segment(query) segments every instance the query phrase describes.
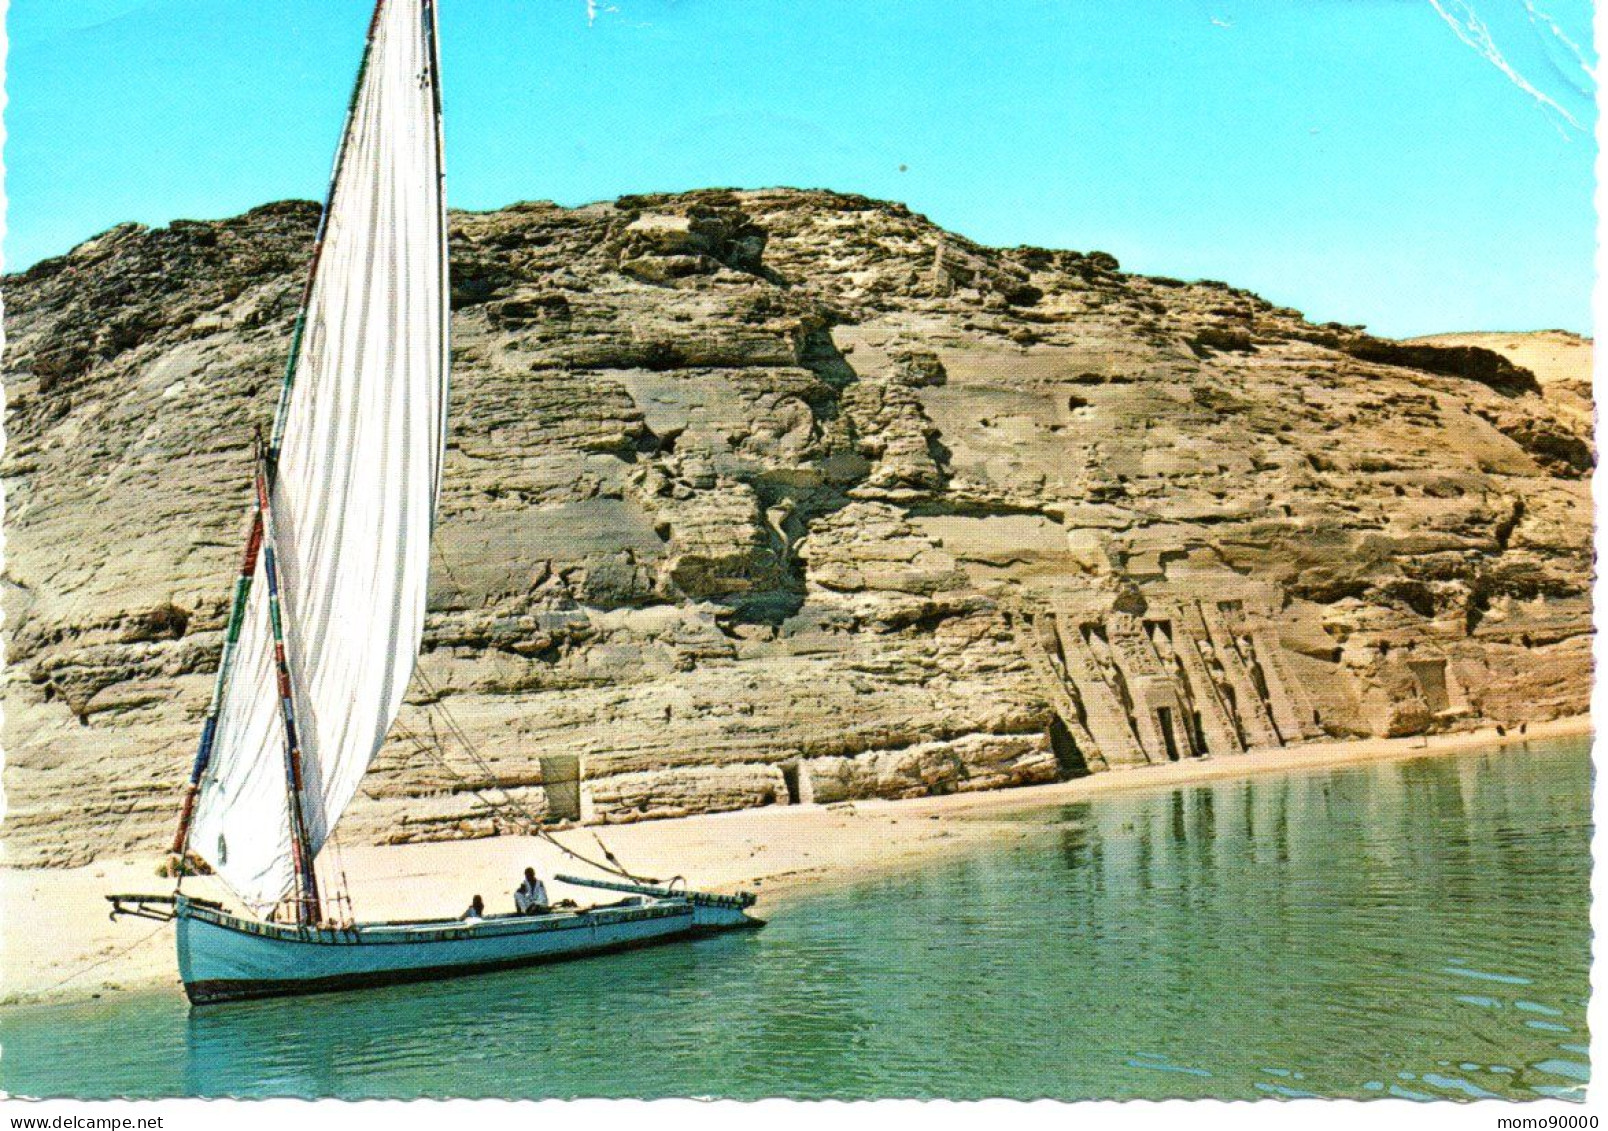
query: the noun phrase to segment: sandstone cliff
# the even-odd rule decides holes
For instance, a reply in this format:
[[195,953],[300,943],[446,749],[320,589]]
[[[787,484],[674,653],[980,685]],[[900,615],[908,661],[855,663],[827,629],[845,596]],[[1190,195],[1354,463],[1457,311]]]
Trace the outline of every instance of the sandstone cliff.
[[[449,771],[421,752],[443,707],[474,737],[508,790],[539,811],[571,808],[542,776],[580,754],[589,816],[610,821],[752,805],[982,789],[1320,738],[1415,733],[1584,712],[1590,683],[1590,385],[1548,381],[1475,344],[1391,343],[1342,325],[1317,325],[1229,285],[1126,275],[1108,254],[980,247],[897,205],[829,193],[774,190],[637,197],[571,210],[538,203],[454,217],[452,429],[425,651],[411,701],[346,823],[348,843],[482,834],[495,826],[470,790],[479,774],[448,741]],[[248,491],[251,428],[268,417],[317,209],[284,202],[223,222],[121,227],[7,280],[6,842],[12,862],[62,864],[166,837],[209,688]]]

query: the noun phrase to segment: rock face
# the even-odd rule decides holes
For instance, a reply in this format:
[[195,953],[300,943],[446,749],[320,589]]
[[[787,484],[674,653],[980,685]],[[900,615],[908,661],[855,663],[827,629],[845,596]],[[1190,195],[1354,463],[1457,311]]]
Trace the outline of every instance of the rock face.
[[[426,642],[410,701],[343,827],[349,842],[483,835],[499,826],[478,799],[486,771],[450,739],[448,718],[471,737],[503,790],[533,813],[566,816],[541,767],[581,766],[581,814],[608,822],[756,805],[983,789],[1328,737],[1407,734],[1584,712],[1590,684],[1590,385],[1548,380],[1478,344],[1382,342],[1348,326],[1315,324],[1228,285],[1125,275],[1108,254],[980,247],[896,205],[829,193],[774,190],[637,197],[571,210],[539,203],[454,218],[451,432]],[[252,426],[268,418],[316,216],[314,205],[285,202],[217,223],[120,227],[7,281],[6,777],[12,862],[65,864],[167,836],[210,685],[248,496]]]

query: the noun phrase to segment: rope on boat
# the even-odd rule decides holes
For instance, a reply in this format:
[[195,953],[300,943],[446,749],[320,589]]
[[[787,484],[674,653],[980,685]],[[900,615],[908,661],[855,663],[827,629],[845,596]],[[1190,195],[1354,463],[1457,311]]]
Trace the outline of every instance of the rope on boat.
[[637,875],[624,868],[613,854],[605,847],[594,832],[593,836],[611,864],[600,863],[572,849],[558,841],[550,832],[537,828],[535,835],[556,847],[562,852],[577,860],[606,873],[615,875],[639,884],[652,885],[660,884],[662,880]]
[[[605,873],[643,884],[657,884],[663,881],[633,874],[606,848],[594,831],[593,836],[608,862],[604,863],[590,858],[561,843],[524,804],[505,787],[499,784],[494,770],[456,720],[446,703],[446,697],[434,684],[421,666],[415,664],[414,677],[430,697],[431,702],[423,705],[426,709],[435,708],[447,726],[449,734],[457,739],[485,779],[501,791],[506,801],[500,804],[486,795],[445,760],[444,746],[435,732],[434,719],[428,712],[434,745],[427,743],[398,720],[394,725],[400,733],[414,743],[416,749],[432,759],[495,815],[507,818],[510,809],[518,811],[513,821],[516,827],[522,825],[529,834],[547,842],[569,857]],[[461,593],[467,592],[452,567],[444,547],[437,545],[437,557],[453,587]]]
[[587,856],[564,844],[545,828],[537,816],[505,787],[496,783],[496,773],[451,713],[444,701],[444,696],[421,669],[415,668],[415,676],[434,701],[424,706],[437,709],[450,735],[462,746],[486,780],[502,793],[505,800],[500,802],[490,797],[446,760],[443,746],[431,720],[432,744],[399,720],[395,725],[400,736],[412,742],[416,750],[431,758],[458,783],[495,815],[508,820],[516,827],[522,827],[529,834],[550,844],[566,855],[597,870],[638,883],[656,884],[662,881],[633,874],[609,851],[594,831],[593,836],[606,859],[606,863]]
[[339,837],[338,831],[332,830],[326,842],[325,848],[330,851],[330,858],[338,878],[333,890],[327,894],[326,902],[345,912],[343,917],[332,915],[327,917],[332,920],[349,925],[354,921],[355,915],[352,906],[343,849]]

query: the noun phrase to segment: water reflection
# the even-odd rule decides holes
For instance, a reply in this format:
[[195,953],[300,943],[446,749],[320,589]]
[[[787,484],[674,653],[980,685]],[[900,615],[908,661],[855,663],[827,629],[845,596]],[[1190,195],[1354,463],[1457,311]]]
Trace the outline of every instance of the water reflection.
[[186,1012],[176,995],[1,1013],[0,1084],[24,1094],[443,1096],[978,1096],[1291,1098],[1306,1095],[1470,1099],[1486,1095],[1579,1097],[1589,1075],[1585,1007],[1588,990],[1589,763],[1584,742],[1543,748],[1300,773],[1080,802],[1023,815],[997,847],[920,871],[826,891],[787,906],[766,931],[456,982]]

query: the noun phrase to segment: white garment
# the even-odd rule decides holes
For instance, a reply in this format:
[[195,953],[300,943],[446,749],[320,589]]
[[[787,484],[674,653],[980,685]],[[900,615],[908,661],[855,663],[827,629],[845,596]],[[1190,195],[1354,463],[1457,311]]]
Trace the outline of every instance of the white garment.
[[525,914],[547,907],[549,902],[546,890],[542,881],[539,879],[523,881],[515,893],[516,910],[520,913]]

